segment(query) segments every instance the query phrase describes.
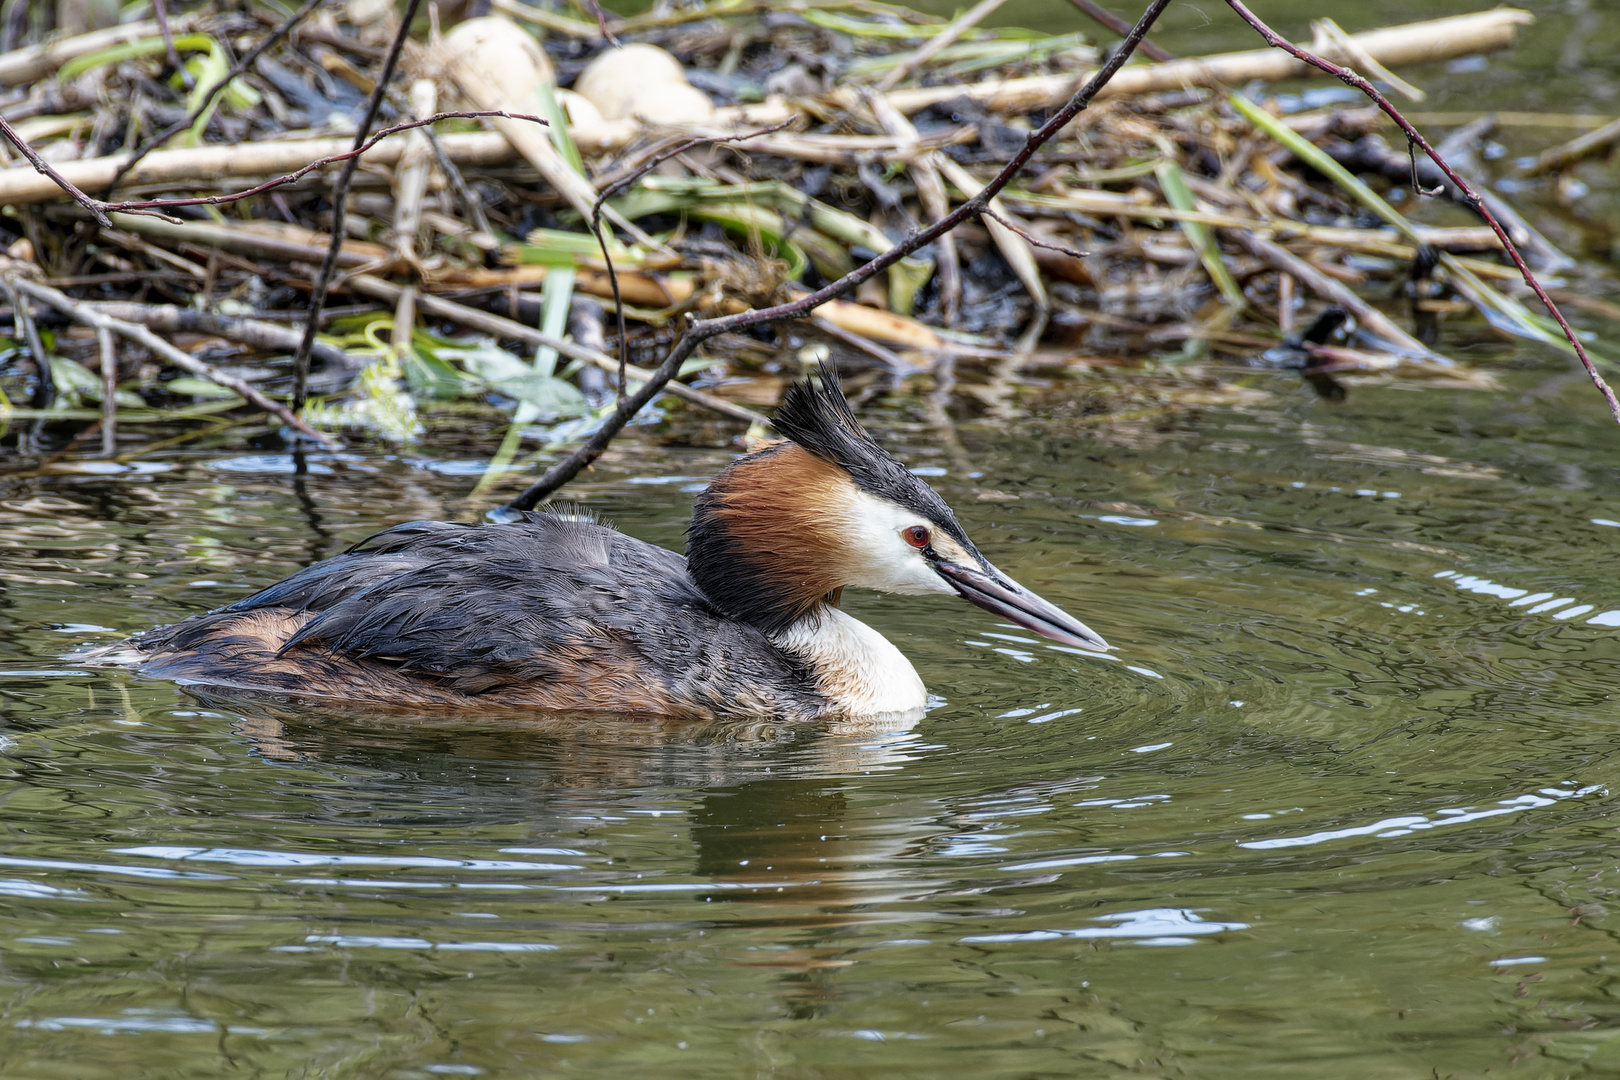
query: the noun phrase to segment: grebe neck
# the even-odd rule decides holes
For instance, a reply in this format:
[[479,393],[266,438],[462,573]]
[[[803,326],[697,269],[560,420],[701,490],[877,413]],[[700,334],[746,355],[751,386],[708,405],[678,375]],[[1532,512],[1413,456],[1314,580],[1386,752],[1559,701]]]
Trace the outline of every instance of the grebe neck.
[[786,627],[768,634],[775,645],[813,669],[820,690],[837,712],[845,715],[920,714],[926,702],[926,690],[912,664],[888,638],[842,610],[825,604]]
[[841,535],[845,507],[854,489],[846,474],[791,443],[779,442],[731,463],[697,496],[687,534],[688,575],[723,614],[773,634],[782,632],[829,603],[837,604],[839,591],[854,578],[851,558]]

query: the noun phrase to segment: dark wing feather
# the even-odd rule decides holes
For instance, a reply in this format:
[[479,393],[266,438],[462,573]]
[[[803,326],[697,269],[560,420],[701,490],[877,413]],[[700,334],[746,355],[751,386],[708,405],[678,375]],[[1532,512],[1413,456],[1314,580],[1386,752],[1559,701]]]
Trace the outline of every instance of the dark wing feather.
[[520,694],[530,700],[545,699],[547,687],[575,686],[575,698],[649,709],[668,705],[714,712],[814,712],[820,705],[810,673],[781,653],[759,631],[720,616],[688,577],[684,557],[591,523],[532,513],[519,522],[493,526],[417,521],[394,527],[235,604],[142,636],[136,643],[162,658],[155,670],[171,677],[205,678],[210,648],[246,616],[271,610],[305,619],[281,645],[274,657],[290,661],[309,651],[378,665],[466,695]]

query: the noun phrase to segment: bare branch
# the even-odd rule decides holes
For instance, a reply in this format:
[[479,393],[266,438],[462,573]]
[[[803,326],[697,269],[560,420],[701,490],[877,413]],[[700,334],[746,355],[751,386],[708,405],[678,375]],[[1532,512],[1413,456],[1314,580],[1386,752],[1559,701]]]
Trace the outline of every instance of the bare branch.
[[[591,230],[597,239],[605,263],[614,300],[618,334],[619,365],[617,391],[621,399],[626,389],[626,370],[628,363],[628,332],[616,269],[613,263],[601,225],[601,217],[605,203],[612,196],[626,189],[662,163],[698,146],[744,141],[783,130],[795,121],[790,119],[772,127],[742,135],[724,136],[701,136],[686,140],[673,148],[652,157],[602,190],[593,204],[590,222]],[[601,9],[597,7],[597,16],[601,19]],[[603,32],[608,35],[604,23]]]
[[[1125,35],[1130,31],[1130,24],[1092,0],[1069,0],[1073,6],[1116,34]],[[1141,52],[1154,61],[1163,62],[1175,59],[1175,55],[1152,43],[1143,39],[1138,46]]]
[[169,22],[164,0],[152,0],[154,17],[165,43],[168,61],[175,69],[186,89],[191,89],[192,83],[189,74],[185,72],[174,42],[172,31]]
[[1081,251],[1037,238],[1028,231],[987,206],[981,213],[993,219],[1021,237],[1033,246],[1062,253],[1077,258],[1088,257],[1090,253]]
[[0,134],[18,150],[33,166],[35,170],[48,177],[77,202],[84,206],[101,226],[111,228],[111,222],[99,200],[92,198],[65,178],[28,144],[4,118],[0,116]]
[[[210,109],[232,81],[247,71],[265,51],[287,34],[320,4],[320,0],[306,0],[303,6],[277,26],[230,69],[192,113],[142,143],[118,170],[104,191],[104,196],[110,195],[117,187],[123,177],[150,153],[176,134],[189,128]],[[165,21],[163,25],[172,63],[179,69],[180,65]],[[156,13],[162,11],[161,2],[154,5]]]
[[621,48],[621,41],[608,26],[604,11],[598,0],[586,0],[587,5],[594,15],[599,30],[604,39],[614,48]]
[[1487,206],[1484,197],[1455,171],[1393,104],[1366,79],[1357,73],[1318,56],[1284,39],[1257,17],[1239,0],[1226,0],[1227,4],[1271,45],[1320,70],[1337,78],[1371,98],[1400,128],[1411,144],[1421,148],[1456,188],[1463,198],[1493,230],[1525,282],[1556,321],[1595,386],[1604,398],[1615,421],[1620,424],[1620,399],[1598,372],[1574,330],[1534,274],[1504,227]]
[[[321,314],[343,245],[347,197],[358,162],[358,156],[350,156],[343,164],[333,186],[331,198],[333,215],[329,247],[311,291],[308,315],[302,340],[293,358],[295,383],[292,404],[294,411],[301,409],[305,401],[310,359],[321,320]],[[409,0],[387,55],[377,77],[363,118],[357,129],[353,150],[359,150],[370,132],[385,97],[387,89],[422,0]]]

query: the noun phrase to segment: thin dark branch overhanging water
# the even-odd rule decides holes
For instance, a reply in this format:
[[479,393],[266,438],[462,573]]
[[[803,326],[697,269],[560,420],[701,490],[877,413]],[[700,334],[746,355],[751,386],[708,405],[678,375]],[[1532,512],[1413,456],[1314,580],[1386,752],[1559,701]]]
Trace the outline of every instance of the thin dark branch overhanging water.
[[[335,273],[345,234],[345,218],[348,193],[359,159],[356,153],[345,160],[333,185],[331,239],[326,256],[313,285],[303,339],[293,358],[294,373],[293,412],[300,410],[305,402],[311,354],[328,291]],[[353,149],[358,151],[371,131],[422,0],[408,0],[388,53],[378,74],[363,118],[357,129]]]
[[618,432],[679,371],[682,364],[704,342],[723,333],[734,332],[765,323],[804,317],[817,307],[853,289],[983,211],[1040,149],[1074,118],[1117,73],[1171,0],[1153,0],[1112,57],[1049,119],[1027,137],[1023,146],[983,189],[934,224],[915,231],[882,254],[835,281],[792,302],[692,323],[650,378],[635,395],[621,400],[617,409],[587,442],[548,469],[536,482],[500,509],[497,514],[531,510],[597,459]]

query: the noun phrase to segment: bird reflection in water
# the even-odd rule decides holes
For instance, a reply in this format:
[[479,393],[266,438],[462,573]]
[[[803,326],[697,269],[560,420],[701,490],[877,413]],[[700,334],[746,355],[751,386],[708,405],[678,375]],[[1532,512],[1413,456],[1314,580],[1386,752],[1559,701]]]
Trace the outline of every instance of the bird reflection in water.
[[[874,772],[901,770],[916,754],[915,738],[906,730],[880,730],[857,721],[820,725],[731,720],[698,723],[606,714],[470,718],[314,708],[277,700],[192,691],[206,703],[238,717],[236,728],[262,757],[274,762],[341,770],[346,784],[373,782],[423,807],[453,804],[468,828],[521,822],[533,834],[579,836],[581,821],[613,820],[629,813],[657,813],[690,838],[693,896],[713,906],[713,921],[757,945],[735,945],[723,955],[733,965],[781,970],[784,1007],[791,1016],[813,1016],[839,994],[835,972],[853,964],[848,944],[828,944],[828,931],[885,920],[881,909],[927,887],[896,872],[895,859],[921,851],[944,827],[938,819],[891,800],[851,802],[846,780]],[[639,867],[616,851],[605,850],[614,859],[610,877],[593,876],[611,896],[614,883],[668,873],[670,859]]]

